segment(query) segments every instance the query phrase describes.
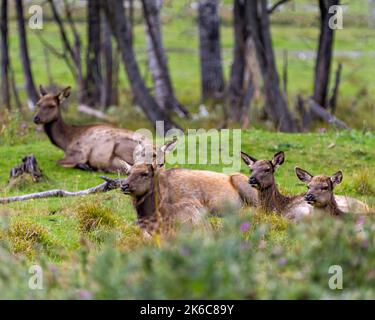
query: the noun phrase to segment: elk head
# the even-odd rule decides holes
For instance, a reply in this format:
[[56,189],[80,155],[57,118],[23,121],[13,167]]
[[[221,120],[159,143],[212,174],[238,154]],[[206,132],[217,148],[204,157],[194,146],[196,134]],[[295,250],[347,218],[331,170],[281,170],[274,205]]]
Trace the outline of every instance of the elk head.
[[259,190],[263,190],[275,185],[274,173],[277,167],[283,164],[285,158],[283,150],[274,155],[273,160],[258,160],[251,156],[241,151],[241,156],[243,160],[250,169],[251,173],[249,180],[249,184],[253,187]]
[[333,191],[334,187],[342,181],[343,175],[341,171],[337,172],[330,177],[322,175],[314,176],[304,170],[300,168],[296,167],[295,172],[298,178],[302,181],[307,184],[308,190],[304,197],[305,201],[312,205],[316,207],[325,207],[333,203],[334,199]]
[[124,173],[129,176],[121,182],[121,191],[125,194],[129,194],[136,197],[141,197],[147,193],[151,189],[152,189],[155,176],[163,169],[164,165],[165,153],[171,152],[176,147],[177,143],[177,139],[166,143],[160,148],[158,154],[163,154],[163,159],[154,159],[152,163],[141,163],[137,162],[133,165],[128,164],[127,162],[123,161],[122,162],[124,169]]
[[55,121],[59,118],[60,114],[60,105],[68,96],[69,98],[71,88],[69,87],[64,89],[57,94],[49,93],[40,85],[40,98],[37,103],[38,111],[34,117],[33,120],[35,124],[45,124],[50,123]]

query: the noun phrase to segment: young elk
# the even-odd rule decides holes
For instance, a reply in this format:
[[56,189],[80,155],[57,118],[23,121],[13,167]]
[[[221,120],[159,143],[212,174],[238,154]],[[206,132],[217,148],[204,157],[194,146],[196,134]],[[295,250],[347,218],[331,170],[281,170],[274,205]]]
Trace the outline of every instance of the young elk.
[[249,166],[251,173],[249,180],[249,184],[258,191],[259,203],[260,209],[266,212],[275,212],[288,218],[297,220],[311,213],[312,207],[304,201],[304,195],[290,196],[286,196],[281,194],[278,189],[275,181],[274,174],[278,167],[284,163],[285,157],[284,152],[280,151],[274,155],[273,160],[258,160],[251,156],[241,151],[241,156],[244,162]]
[[34,117],[34,123],[39,124],[43,124],[44,130],[53,144],[65,151],[65,157],[57,162],[64,167],[74,167],[86,170],[100,170],[108,172],[116,172],[122,169],[121,160],[124,160],[130,164],[134,164],[133,155],[134,151],[140,142],[144,146],[148,145],[152,148],[150,144],[144,137],[129,130],[116,128],[106,125],[97,124],[80,126],[66,124],[61,115],[60,105],[70,94],[70,87],[66,88],[57,94],[49,93],[40,85],[40,99],[37,104],[39,110]]
[[328,213],[334,216],[340,216],[346,213],[367,213],[369,210],[368,206],[364,203],[356,199],[344,196],[335,196],[333,193],[335,186],[341,182],[343,178],[343,175],[341,171],[337,172],[330,177],[322,175],[314,176],[301,168],[295,167],[295,173],[299,179],[307,184],[308,190],[304,197],[305,201],[314,207],[314,213],[320,211],[323,213]]
[[178,141],[173,141],[164,145],[160,150],[163,158],[160,164],[155,161],[151,164],[143,163],[137,163],[132,166],[124,161],[125,171],[129,176],[122,182],[121,189],[124,194],[130,194],[133,199],[133,204],[137,212],[138,223],[143,231],[147,234],[151,234],[157,230],[163,232],[165,226],[169,226],[171,221],[189,222],[194,224],[200,222],[203,214],[207,212],[212,213],[221,213],[230,207],[238,209],[245,205],[255,205],[257,200],[256,192],[248,185],[246,176],[238,173],[230,175],[207,171],[183,169],[177,168],[164,170],[164,154],[173,150]]

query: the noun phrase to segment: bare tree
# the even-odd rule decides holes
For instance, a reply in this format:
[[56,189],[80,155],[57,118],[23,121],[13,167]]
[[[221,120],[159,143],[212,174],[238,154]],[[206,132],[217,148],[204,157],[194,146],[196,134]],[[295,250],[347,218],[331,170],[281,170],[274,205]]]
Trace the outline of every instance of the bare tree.
[[175,96],[169,73],[166,54],[163,46],[160,19],[160,9],[162,4],[162,0],[142,0],[143,9],[145,22],[146,22],[146,34],[149,68],[151,72],[154,84],[156,101],[163,110],[168,110],[177,112],[181,116],[187,116],[188,114],[187,110],[179,103]]
[[[80,104],[84,103],[86,90],[85,81],[82,70],[81,55],[81,42],[80,37],[74,23],[71,12],[71,7],[66,1],[64,2],[67,21],[70,27],[73,34],[73,43],[71,43],[70,39],[64,23],[62,18],[53,0],[47,0],[51,8],[53,18],[57,24],[62,44],[63,49],[63,53],[60,54],[75,77],[78,88],[78,101]],[[55,53],[55,49],[50,45],[47,46],[51,51]]]
[[39,98],[35,87],[31,69],[31,65],[28,50],[26,33],[25,26],[25,22],[23,12],[23,4],[22,0],[15,0],[15,6],[17,18],[18,32],[19,36],[20,54],[21,62],[23,67],[23,71],[25,80],[25,87],[28,98],[28,102],[29,108],[33,109],[35,105]]
[[280,88],[279,77],[277,72],[275,58],[273,50],[269,19],[269,14],[267,8],[267,1],[259,0],[248,0],[246,3],[246,10],[248,17],[248,28],[255,45],[259,64],[263,78],[264,88],[266,103],[265,109],[267,116],[271,119],[278,130],[286,132],[293,132],[297,131],[297,127],[292,115],[289,110],[287,102]]
[[1,0],[1,7],[0,26],[1,38],[0,42],[1,64],[1,103],[9,109],[11,108],[10,101],[10,90],[9,67],[9,61],[8,38],[8,0]]
[[113,95],[113,87],[114,83],[113,74],[115,72],[114,68],[113,57],[113,53],[110,28],[106,19],[103,14],[101,27],[102,37],[102,55],[103,75],[101,97],[101,107],[105,108],[113,104],[114,104]]
[[246,13],[246,2],[239,0],[235,0],[233,10],[234,38],[233,60],[228,88],[228,104],[230,108],[229,116],[232,121],[237,123],[241,123],[245,127],[249,121],[248,117],[250,101],[253,93],[253,84],[251,70],[251,66],[248,62],[254,48],[247,25],[248,25],[248,19]]
[[220,34],[220,28],[219,5],[218,0],[199,0],[198,17],[200,48],[201,85],[202,100],[211,99],[211,98],[216,99],[221,97],[224,90],[224,80],[221,55]]
[[112,33],[118,44],[121,55],[129,81],[131,85],[133,93],[137,102],[140,106],[148,118],[154,125],[156,121],[164,121],[164,129],[168,130],[176,126],[168,116],[161,108],[149,92],[141,76],[134,52],[131,39],[131,33],[124,13],[125,9],[122,1],[116,0],[110,0],[101,3],[110,26]]
[[101,85],[102,81],[100,56],[101,50],[101,33],[100,4],[100,0],[91,0],[87,2],[87,33],[88,39],[86,63],[86,93],[85,102],[90,106],[95,107],[99,107],[101,102]]
[[340,0],[319,0],[320,16],[320,32],[318,49],[315,68],[314,89],[313,98],[315,102],[325,108],[327,107],[327,97],[329,82],[329,78],[331,66],[332,55],[334,35],[334,31],[329,25],[329,19],[331,18],[332,14],[329,13],[329,7],[333,5],[338,5]]

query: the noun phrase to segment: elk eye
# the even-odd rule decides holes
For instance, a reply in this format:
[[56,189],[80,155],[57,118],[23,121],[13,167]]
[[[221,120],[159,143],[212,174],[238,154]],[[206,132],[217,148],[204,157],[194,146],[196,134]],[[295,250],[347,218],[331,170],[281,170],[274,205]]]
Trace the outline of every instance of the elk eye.
[[266,171],[264,172],[268,173],[272,170],[269,168],[264,170]]
[[144,177],[148,176],[148,173],[144,172],[140,174],[142,175],[140,176]]
[[323,190],[328,190],[328,187],[326,186],[321,188]]

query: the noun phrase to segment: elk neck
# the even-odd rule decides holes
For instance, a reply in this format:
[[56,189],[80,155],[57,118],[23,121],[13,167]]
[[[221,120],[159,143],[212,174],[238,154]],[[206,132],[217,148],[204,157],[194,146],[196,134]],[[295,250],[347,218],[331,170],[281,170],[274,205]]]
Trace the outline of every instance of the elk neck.
[[70,125],[64,122],[61,115],[59,115],[58,119],[49,123],[44,124],[44,130],[47,135],[52,143],[65,151],[67,147],[73,139],[77,130],[77,126]]
[[150,190],[145,194],[139,197],[135,197],[133,201],[134,201],[134,206],[136,210],[138,220],[148,218],[153,216],[156,215],[157,200],[157,190],[155,182],[152,182]]
[[334,195],[332,195],[330,203],[325,207],[324,208],[325,210],[329,212],[330,215],[335,216],[340,216],[344,215],[344,212],[338,208],[337,202],[336,201]]
[[289,205],[295,197],[290,197],[282,195],[279,191],[275,183],[269,187],[258,191],[260,204],[260,208],[266,212],[270,212],[275,211],[278,213],[282,213],[282,212],[285,208],[285,207]]

